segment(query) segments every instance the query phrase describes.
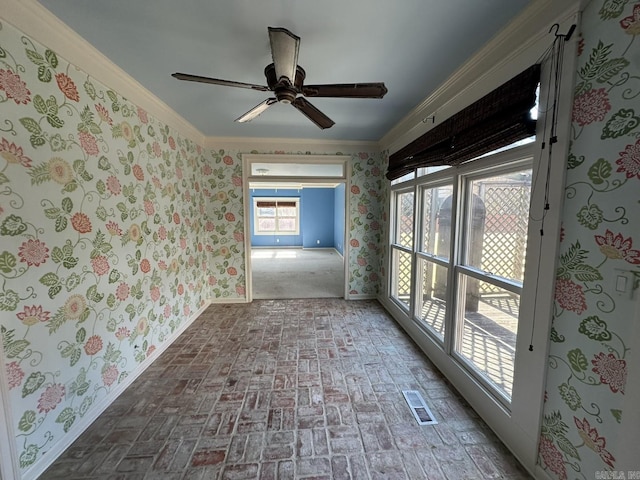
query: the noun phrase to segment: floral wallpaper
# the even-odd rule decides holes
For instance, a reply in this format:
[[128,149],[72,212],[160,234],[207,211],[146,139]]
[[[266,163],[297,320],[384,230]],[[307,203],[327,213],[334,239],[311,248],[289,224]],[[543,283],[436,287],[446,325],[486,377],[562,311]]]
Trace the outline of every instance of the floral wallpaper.
[[64,60],[3,22],[0,26],[0,236],[0,325],[20,468],[29,468],[98,404],[104,402],[114,389],[212,296],[237,296],[243,289],[242,262],[233,256],[233,245],[225,251],[219,246],[241,234],[242,219],[233,213],[241,206],[234,183],[240,167],[228,166],[228,157],[220,153],[207,152]]
[[[36,42],[0,19],[0,286],[0,329],[19,465],[26,472],[68,435],[79,436],[78,423],[115,398],[114,390],[160,348],[165,346],[173,333],[191,319],[207,301],[243,300],[246,292],[242,186],[242,152],[237,149],[204,149],[68,62],[61,55]],[[352,295],[376,296],[379,286],[381,227],[380,215],[387,189],[379,152],[353,153],[350,164],[349,290]]]
[[[594,478],[594,472],[615,471],[617,466],[616,438],[625,418],[622,406],[632,345],[627,343],[632,327],[640,277],[640,220],[637,214],[640,191],[640,49],[633,44],[640,33],[640,3],[626,0],[597,0],[589,3],[583,16],[572,118],[572,141],[569,153],[562,235],[555,290],[555,303],[543,423],[540,439],[540,464],[553,479]],[[621,274],[629,279],[626,292],[615,292],[616,279]]]

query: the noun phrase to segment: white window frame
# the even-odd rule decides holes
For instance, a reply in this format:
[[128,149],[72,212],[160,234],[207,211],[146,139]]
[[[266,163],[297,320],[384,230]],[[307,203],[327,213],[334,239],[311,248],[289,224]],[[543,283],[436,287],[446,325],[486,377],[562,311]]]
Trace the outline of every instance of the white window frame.
[[[254,230],[254,235],[259,236],[273,235],[286,236],[284,235],[291,236],[300,235],[300,197],[253,197],[253,204]],[[271,218],[275,218],[275,229],[267,231],[259,229],[259,219],[264,217],[259,215],[258,210],[259,210],[258,203],[263,201],[274,202],[294,202],[295,204],[296,214],[294,218],[295,222],[295,231],[283,231],[278,229],[278,210],[276,205],[276,212],[275,217],[268,217]],[[288,216],[285,218],[293,218]]]

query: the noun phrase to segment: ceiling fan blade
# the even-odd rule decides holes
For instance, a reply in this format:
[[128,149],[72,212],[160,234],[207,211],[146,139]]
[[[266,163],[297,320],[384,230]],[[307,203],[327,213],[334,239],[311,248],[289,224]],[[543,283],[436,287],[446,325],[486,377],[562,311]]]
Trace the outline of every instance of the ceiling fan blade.
[[298,58],[300,38],[286,29],[278,27],[268,27],[272,56],[276,74],[276,80],[279,82],[284,76],[290,84],[294,83]]
[[182,73],[173,73],[171,77],[181,80],[220,85],[250,89],[261,91],[269,91],[269,88],[266,86],[218,79],[207,77],[188,74]]
[[352,98],[383,98],[388,91],[384,83],[354,83],[350,84],[336,84],[314,85],[304,85],[301,90],[302,94],[307,97],[329,97]]
[[302,97],[297,97],[291,104],[296,108],[320,128],[323,129],[329,128],[336,123],[333,121],[309,102]]
[[241,116],[234,121],[241,123],[248,122],[260,115],[263,112],[270,106],[277,102],[277,98],[269,98],[262,102]]

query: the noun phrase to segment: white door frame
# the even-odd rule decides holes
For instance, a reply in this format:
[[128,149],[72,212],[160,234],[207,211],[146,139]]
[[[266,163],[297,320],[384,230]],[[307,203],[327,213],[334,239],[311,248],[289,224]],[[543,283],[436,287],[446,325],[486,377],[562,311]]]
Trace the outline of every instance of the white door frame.
[[5,369],[6,361],[2,344],[0,342],[0,398],[1,402],[0,409],[0,480],[4,479],[6,480],[19,479],[21,476],[18,466],[18,459],[15,442],[14,433],[10,425],[13,421],[13,417],[11,411],[9,392]]
[[[348,208],[350,196],[350,191],[348,187],[350,180],[350,171],[349,167],[350,155],[306,155],[284,154],[242,154],[243,164],[243,189],[244,223],[245,277],[246,288],[245,293],[246,301],[250,303],[253,299],[253,290],[251,260],[250,196],[250,183],[259,183],[272,184],[277,183],[306,184],[324,184],[328,183],[345,184],[344,212],[343,265],[344,287],[343,298],[348,299],[349,295],[348,273],[349,251],[347,240],[350,217]],[[281,164],[285,163],[296,164],[337,164],[343,166],[343,177],[305,177],[283,176],[257,176],[251,174],[251,167],[253,163],[264,163]]]

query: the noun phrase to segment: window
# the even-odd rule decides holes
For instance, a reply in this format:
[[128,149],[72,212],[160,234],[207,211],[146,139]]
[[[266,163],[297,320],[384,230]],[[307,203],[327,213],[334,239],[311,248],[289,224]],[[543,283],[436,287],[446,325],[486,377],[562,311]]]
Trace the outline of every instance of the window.
[[520,301],[523,285],[532,178],[530,146],[521,146],[456,168],[442,169],[397,186],[393,194],[393,227],[391,239],[390,297],[441,348],[506,405],[510,404],[513,386],[516,344],[520,314]]
[[300,229],[299,208],[300,198],[254,198],[254,235],[299,235]]

